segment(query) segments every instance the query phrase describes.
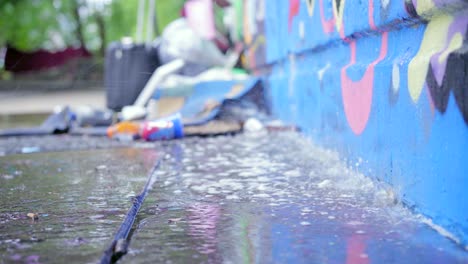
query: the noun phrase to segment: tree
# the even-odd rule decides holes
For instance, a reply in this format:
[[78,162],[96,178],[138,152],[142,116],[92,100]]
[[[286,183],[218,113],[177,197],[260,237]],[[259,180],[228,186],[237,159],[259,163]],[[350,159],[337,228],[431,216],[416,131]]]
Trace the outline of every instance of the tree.
[[[109,42],[119,40],[125,36],[136,37],[137,1],[123,0],[0,0],[0,47],[8,44],[20,50],[27,51],[33,51],[39,49],[57,50],[72,46],[84,46],[89,50],[103,56],[105,47]],[[179,16],[184,0],[156,1],[157,11],[157,22],[159,33],[171,21]]]

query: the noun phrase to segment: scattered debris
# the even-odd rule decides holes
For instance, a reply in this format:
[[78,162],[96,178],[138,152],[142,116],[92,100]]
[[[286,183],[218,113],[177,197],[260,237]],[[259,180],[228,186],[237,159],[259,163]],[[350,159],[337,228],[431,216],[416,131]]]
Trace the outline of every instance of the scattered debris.
[[172,219],[168,219],[168,223],[171,224],[176,224],[182,220],[182,218],[170,218]]
[[140,124],[136,122],[129,122],[125,121],[127,122],[121,122],[109,127],[107,130],[107,134],[109,138],[113,138],[117,136],[118,135],[124,135],[133,136],[131,137],[138,135],[138,134],[140,130]]
[[6,174],[1,176],[3,177],[1,178],[8,180],[12,179],[15,177],[12,175]]
[[[72,121],[72,113],[69,107],[58,107],[40,126],[27,128],[16,128],[1,130],[0,133],[0,137],[17,136],[32,136],[49,135],[56,134],[67,133],[70,128]],[[40,151],[35,147],[28,147],[23,149],[23,153],[28,153]]]
[[39,152],[41,150],[40,147],[34,146],[30,146],[32,147],[24,147],[21,149],[21,153],[24,153],[25,154]]
[[39,219],[39,215],[36,213],[27,213],[27,217],[31,218],[33,221],[37,220]]
[[243,129],[240,123],[235,121],[212,120],[203,125],[191,126],[184,127],[184,134],[187,136],[210,136],[228,134],[234,134],[239,132]]
[[107,166],[105,165],[98,165],[100,166],[96,166],[95,170],[98,171],[106,170],[107,168]]
[[299,132],[300,130],[297,126],[291,125],[286,124],[279,120],[272,120],[274,121],[267,122],[265,125],[266,129],[270,132],[288,132],[286,131],[293,132]]
[[66,243],[68,246],[76,247],[85,244],[89,243],[89,240],[85,239],[82,237],[76,237],[75,239],[67,240]]
[[39,262],[40,256],[36,255],[35,255],[31,255],[29,256],[25,259],[25,263],[41,263]]
[[155,121],[147,121],[142,123],[141,130],[141,137],[148,141],[162,140],[166,139],[167,140],[176,138],[180,138],[184,137],[182,120],[180,114],[176,114],[169,117]]
[[254,118],[249,118],[244,124],[243,128],[245,132],[258,132],[264,130],[264,126],[263,125],[258,119]]
[[81,106],[75,107],[71,109],[73,114],[73,118],[76,123],[79,127],[95,127],[108,126],[112,124],[113,118],[113,112],[108,109],[101,109],[88,105],[83,105]]

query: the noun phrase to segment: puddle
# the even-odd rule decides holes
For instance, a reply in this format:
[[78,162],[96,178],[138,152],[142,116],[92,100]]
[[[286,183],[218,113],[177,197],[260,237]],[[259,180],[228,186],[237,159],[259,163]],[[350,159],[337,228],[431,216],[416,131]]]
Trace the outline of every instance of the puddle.
[[[156,144],[152,149],[134,148],[4,156],[0,158],[0,191],[2,195],[0,216],[0,258],[25,261],[32,256],[40,262],[62,262],[72,259],[79,262],[98,262],[130,206],[131,198],[140,191],[145,182],[147,172],[158,156],[163,159],[156,182],[147,197],[136,222],[138,228],[133,234],[128,254],[123,257],[121,263],[146,263],[154,261],[172,263],[403,263],[455,263],[468,261],[468,254],[424,224],[395,201],[391,193],[377,188],[367,177],[346,168],[335,153],[315,146],[294,133],[256,136],[242,135],[199,139],[195,138]],[[39,220],[34,222],[25,215],[29,212],[39,213]]]
[[467,262],[468,254],[451,241],[439,235],[396,202],[392,193],[376,187],[367,177],[346,168],[335,153],[312,145],[296,134],[279,134],[277,135],[253,137],[247,136],[209,138],[203,141],[188,140],[175,143],[168,150],[159,180],[147,199],[146,207],[140,215],[139,229],[134,234],[129,254],[123,258],[123,262],[134,263],[145,263],[153,259],[178,263],[243,263],[247,262],[276,263],[445,263]]

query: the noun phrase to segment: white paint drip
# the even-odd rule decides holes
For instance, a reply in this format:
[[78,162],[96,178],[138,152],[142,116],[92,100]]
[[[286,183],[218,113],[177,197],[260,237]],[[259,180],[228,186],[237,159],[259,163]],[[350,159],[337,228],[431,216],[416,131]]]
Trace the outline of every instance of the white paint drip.
[[385,10],[390,2],[390,0],[381,0],[381,1],[382,6]]
[[[437,232],[441,235],[452,240],[456,243],[459,244],[461,243],[459,239],[453,234],[444,228],[434,223],[433,223],[432,219],[430,219],[422,215],[419,215],[417,216],[420,221],[426,224]],[[464,247],[466,248],[464,249],[468,251],[468,248]]]
[[319,81],[322,81],[323,77],[325,73],[331,66],[329,62],[323,67],[323,68],[317,71],[317,73]]
[[395,62],[393,63],[392,72],[392,90],[394,94],[397,94],[399,90],[400,82],[400,76],[399,67],[397,63]]
[[305,37],[305,28],[304,21],[300,21],[298,27],[299,25],[299,35],[301,40],[303,40]]

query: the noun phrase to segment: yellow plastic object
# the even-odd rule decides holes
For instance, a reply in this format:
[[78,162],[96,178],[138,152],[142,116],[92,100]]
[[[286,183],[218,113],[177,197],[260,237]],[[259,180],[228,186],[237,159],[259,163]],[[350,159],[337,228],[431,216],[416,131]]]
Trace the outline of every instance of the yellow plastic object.
[[107,135],[110,139],[118,135],[124,134],[129,135],[138,135],[140,130],[140,123],[134,122],[121,122],[109,127],[107,130]]

